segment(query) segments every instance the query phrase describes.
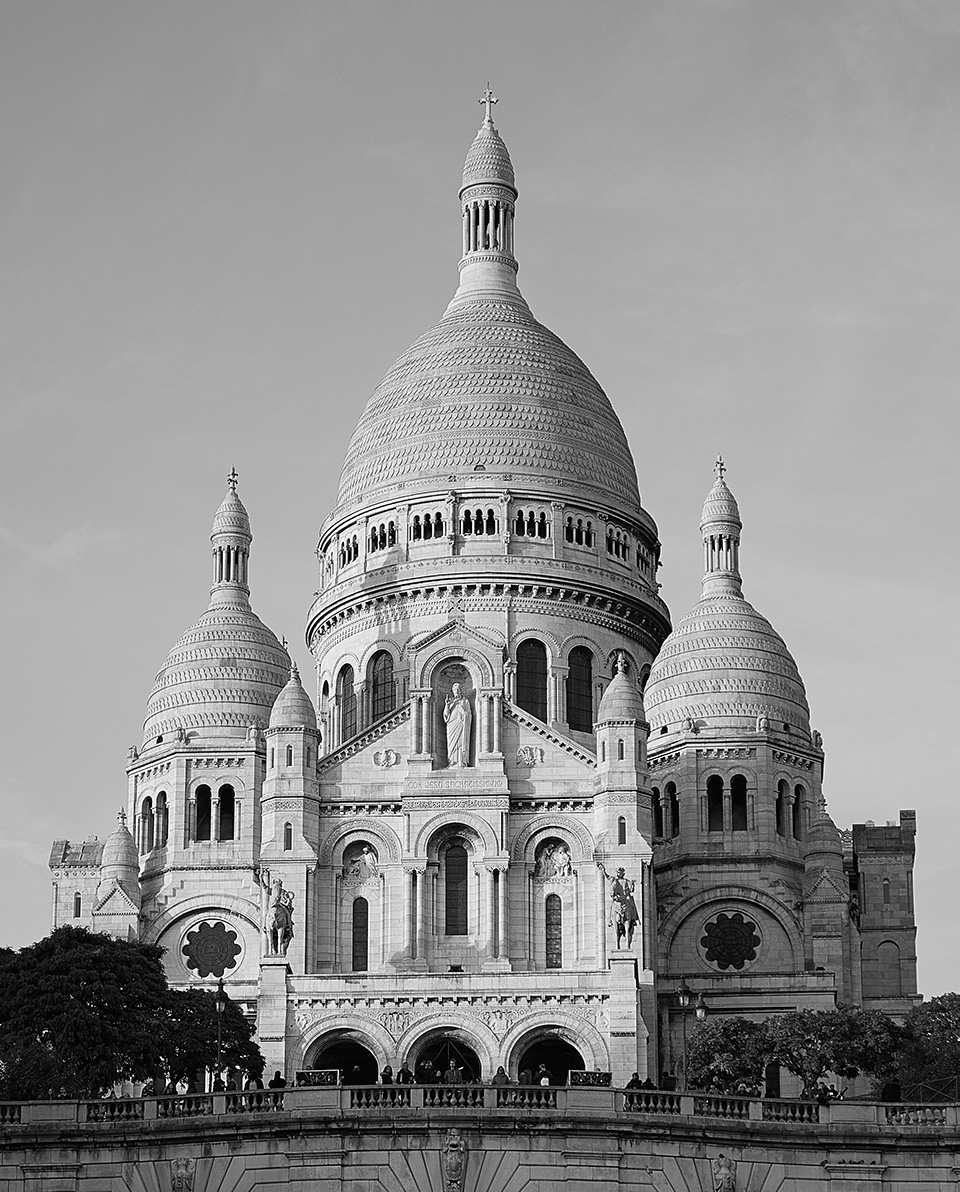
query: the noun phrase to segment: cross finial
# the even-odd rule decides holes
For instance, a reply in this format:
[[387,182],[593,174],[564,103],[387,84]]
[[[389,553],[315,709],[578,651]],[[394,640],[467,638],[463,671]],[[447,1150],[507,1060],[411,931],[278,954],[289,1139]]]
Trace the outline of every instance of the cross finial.
[[288,640],[284,634],[281,640],[282,647],[286,652],[288,648]]
[[234,466],[232,466],[230,471],[227,476],[227,483],[231,490],[235,492],[237,487],[238,478],[238,474]]
[[722,480],[725,472],[727,470],[721,455],[718,454],[715,466],[715,472],[718,479]]
[[623,651],[619,651],[617,657],[616,664],[617,674],[626,674],[628,669],[628,665],[626,657]]
[[118,822],[121,827],[126,827],[127,818],[125,810],[121,808],[118,813]]
[[486,112],[485,121],[492,124],[492,106],[498,102],[498,98],[494,96],[488,82],[484,95],[477,102],[486,105]]

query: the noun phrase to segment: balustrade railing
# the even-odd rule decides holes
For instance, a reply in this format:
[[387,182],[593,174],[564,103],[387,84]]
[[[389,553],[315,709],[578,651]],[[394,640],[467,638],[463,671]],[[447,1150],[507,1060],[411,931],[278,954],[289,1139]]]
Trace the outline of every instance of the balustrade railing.
[[761,1101],[762,1120],[769,1121],[806,1124],[817,1123],[819,1119],[819,1105],[815,1102],[768,1098]]
[[747,1120],[750,1116],[749,1108],[751,1103],[749,1098],[707,1094],[693,1094],[693,1116],[720,1118],[736,1120]]
[[652,1091],[654,1090],[624,1090],[624,1107],[625,1112],[659,1114],[681,1114],[681,1099],[679,1093]]
[[214,1094],[186,1094],[161,1098],[157,1099],[157,1118],[178,1118],[197,1117],[213,1115],[214,1111]]
[[435,1086],[423,1086],[423,1105],[427,1108],[450,1107],[475,1108],[484,1106],[484,1090],[483,1086],[459,1085],[439,1085]]
[[137,1099],[106,1099],[86,1103],[85,1119],[89,1122],[105,1122],[138,1121],[144,1118],[144,1101]]
[[884,1120],[887,1125],[945,1126],[948,1122],[948,1109],[956,1110],[955,1106],[925,1104],[892,1104],[884,1106]]
[[558,1102],[558,1089],[554,1087],[538,1086],[499,1086],[496,1090],[496,1108],[527,1109],[556,1109]]
[[407,1108],[411,1106],[412,1091],[410,1086],[386,1086],[353,1087],[349,1089],[349,1108],[354,1109]]

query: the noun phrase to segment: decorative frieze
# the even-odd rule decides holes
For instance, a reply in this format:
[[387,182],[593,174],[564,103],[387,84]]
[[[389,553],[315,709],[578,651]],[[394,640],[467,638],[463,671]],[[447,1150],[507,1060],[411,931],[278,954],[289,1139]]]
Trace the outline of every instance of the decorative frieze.
[[809,771],[813,769],[814,764],[813,760],[802,756],[774,749],[772,752],[773,760],[777,762],[800,769]]

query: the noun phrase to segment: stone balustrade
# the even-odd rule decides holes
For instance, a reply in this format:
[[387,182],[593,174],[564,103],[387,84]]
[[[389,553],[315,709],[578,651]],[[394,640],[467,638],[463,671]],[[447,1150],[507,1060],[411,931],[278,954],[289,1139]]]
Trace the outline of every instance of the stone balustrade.
[[170,1119],[231,1117],[235,1115],[372,1116],[422,1111],[511,1111],[584,1118],[599,1117],[624,1122],[647,1117],[742,1123],[763,1122],[801,1129],[816,1126],[875,1129],[892,1134],[908,1131],[960,1131],[960,1105],[839,1101],[824,1105],[798,1100],[725,1096],[700,1093],[582,1087],[445,1085],[327,1086],[227,1093],[195,1094],[115,1100],[0,1103],[0,1128],[120,1125]]

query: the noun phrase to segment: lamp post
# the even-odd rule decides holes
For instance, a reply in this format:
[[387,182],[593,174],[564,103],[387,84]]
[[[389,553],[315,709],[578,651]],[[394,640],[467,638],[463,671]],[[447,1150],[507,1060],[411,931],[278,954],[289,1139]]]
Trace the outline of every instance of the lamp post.
[[695,1016],[698,1022],[705,1021],[708,1011],[702,993],[698,994],[694,1002],[693,997],[693,992],[687,984],[685,979],[681,979],[677,992],[678,1003],[681,1009],[682,1029],[682,1044],[683,1088],[688,1087],[687,1064],[687,1011],[693,1000],[693,1005]]
[[216,1076],[220,1076],[222,1065],[222,1017],[227,1005],[228,997],[221,977],[218,982],[215,998],[215,1005],[217,1016],[217,1059]]

